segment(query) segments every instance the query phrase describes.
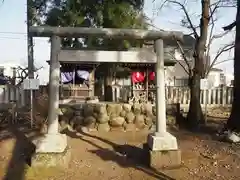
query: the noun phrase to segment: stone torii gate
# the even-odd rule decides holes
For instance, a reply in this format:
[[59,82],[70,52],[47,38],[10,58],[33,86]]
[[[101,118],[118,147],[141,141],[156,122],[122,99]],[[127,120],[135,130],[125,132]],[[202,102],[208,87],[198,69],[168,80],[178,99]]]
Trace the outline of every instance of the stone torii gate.
[[156,168],[167,165],[162,159],[166,159],[165,155],[168,151],[167,159],[174,157],[169,161],[179,163],[180,156],[176,138],[166,131],[166,114],[164,72],[164,47],[163,41],[169,39],[176,39],[181,41],[183,36],[182,32],[155,31],[151,30],[131,29],[116,29],[94,28],[59,27],[39,26],[36,27],[30,27],[29,30],[30,36],[35,37],[50,37],[51,39],[50,75],[49,78],[49,99],[48,122],[48,129],[47,134],[36,141],[36,153],[61,153],[65,152],[67,145],[67,140],[66,135],[58,133],[58,119],[59,97],[60,66],[58,56],[61,50],[61,38],[66,37],[73,37],[77,38],[91,36],[102,38],[121,39],[153,40],[154,41],[156,56],[156,97],[156,132],[152,134],[149,134],[147,143],[150,150],[150,157],[151,165]]

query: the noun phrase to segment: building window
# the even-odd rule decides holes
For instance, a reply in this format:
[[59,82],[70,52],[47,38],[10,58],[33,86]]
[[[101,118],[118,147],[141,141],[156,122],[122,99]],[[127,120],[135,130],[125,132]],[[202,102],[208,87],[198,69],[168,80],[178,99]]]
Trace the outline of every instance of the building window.
[[174,86],[183,87],[188,86],[188,78],[181,78],[179,79],[175,78],[174,81]]
[[220,84],[224,85],[225,83],[226,85],[226,78],[224,74],[222,72],[220,75]]

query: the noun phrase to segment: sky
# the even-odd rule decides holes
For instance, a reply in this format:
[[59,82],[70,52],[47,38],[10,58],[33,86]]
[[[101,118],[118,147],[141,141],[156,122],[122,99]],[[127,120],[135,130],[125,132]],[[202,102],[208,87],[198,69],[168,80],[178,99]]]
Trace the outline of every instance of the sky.
[[[0,65],[10,65],[8,64],[20,65],[26,67],[27,65],[27,37],[26,14],[26,0],[5,0],[3,4],[0,5],[0,20],[1,24],[0,29],[0,47],[1,51],[0,56]],[[181,31],[188,33],[188,31],[180,26],[180,22],[182,18],[181,10],[177,7],[171,7],[171,8],[167,6],[159,10],[161,6],[161,0],[145,0],[144,12],[145,12],[155,26],[164,30]],[[47,38],[34,38],[34,54],[35,64],[38,68],[42,66],[45,67],[38,72],[41,84],[48,82],[49,72],[48,65],[45,61],[50,59],[50,47]],[[229,24],[234,20],[236,11],[233,9],[225,9],[217,13],[218,20],[214,30],[216,34],[221,32],[223,26]],[[231,34],[222,39],[218,40],[213,44],[212,53],[211,52],[213,58],[217,50],[223,45],[227,42],[233,41],[235,35]],[[198,12],[200,5],[196,4],[193,0],[189,0],[187,8],[189,13],[195,18],[194,13]],[[218,66],[218,67],[223,69],[227,73],[233,73],[233,64],[231,60],[225,63]],[[229,53],[223,55],[220,60],[223,60],[229,57]]]

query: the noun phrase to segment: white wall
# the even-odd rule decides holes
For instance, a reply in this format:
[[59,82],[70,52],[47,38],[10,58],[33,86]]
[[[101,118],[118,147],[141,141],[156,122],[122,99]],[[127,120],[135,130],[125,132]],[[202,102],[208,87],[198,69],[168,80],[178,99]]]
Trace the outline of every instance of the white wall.
[[[168,86],[174,86],[174,76],[173,78],[170,72],[169,74],[169,71],[173,71],[174,70],[174,66],[168,66],[170,67],[166,67],[165,72],[165,84]],[[174,53],[174,58],[177,60],[181,60],[179,61],[183,60],[181,53],[179,51],[175,50]]]
[[[35,78],[36,76],[37,74],[38,76],[39,81],[40,79],[40,84],[42,85],[46,85],[48,83],[49,79],[49,66],[46,62],[47,66],[41,69],[36,72],[35,73]],[[27,67],[27,65],[25,66],[15,63],[0,63],[0,67],[4,67],[4,75],[7,76],[12,77],[13,75],[13,69],[11,68],[15,67],[15,68],[19,67],[19,66],[23,68]]]
[[234,79],[234,75],[232,74],[225,74],[226,81],[226,85],[229,86],[231,85],[231,81],[235,80]]
[[21,66],[19,64],[9,63],[2,63],[1,62],[0,67],[4,67],[4,74],[5,76],[9,76],[12,77],[13,75],[13,69],[11,68]]
[[178,60],[183,60],[183,58],[180,52],[176,50],[174,55],[177,61]]
[[165,84],[168,86],[174,86],[174,77],[170,76],[172,75],[167,72],[174,70],[173,69],[175,68],[170,66],[168,67],[166,67],[165,72]]
[[209,82],[211,87],[219,87],[221,83],[220,78],[220,76],[221,72],[217,71],[210,71],[207,78]]
[[[221,83],[221,79],[220,76],[221,72],[219,71],[210,71],[208,76],[207,78],[209,81],[212,87],[219,87]],[[176,60],[183,60],[181,53],[177,51],[175,51],[175,56]],[[233,79],[230,77],[229,77],[229,79]],[[230,83],[231,80],[229,80]]]
[[59,57],[58,57],[60,62],[78,63],[79,62],[110,62],[117,63],[115,62],[144,63],[156,63],[156,54],[150,50],[145,48],[133,51],[94,51],[90,50],[86,51],[81,50],[77,51],[69,50],[64,50],[60,51]]
[[[24,67],[19,64],[15,63],[2,63],[1,62],[0,67],[4,67],[4,76],[13,77],[13,70],[14,66],[15,68],[19,67],[19,66],[23,68]],[[17,79],[16,82],[17,84]]]

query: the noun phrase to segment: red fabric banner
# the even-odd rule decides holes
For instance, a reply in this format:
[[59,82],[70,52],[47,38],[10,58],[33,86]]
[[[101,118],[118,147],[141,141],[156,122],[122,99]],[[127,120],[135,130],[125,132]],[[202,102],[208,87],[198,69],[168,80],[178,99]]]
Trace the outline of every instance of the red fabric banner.
[[145,74],[142,72],[132,72],[132,82],[135,83],[139,83],[144,82],[145,78]]
[[153,81],[155,78],[155,72],[150,72],[149,76],[149,80]]

